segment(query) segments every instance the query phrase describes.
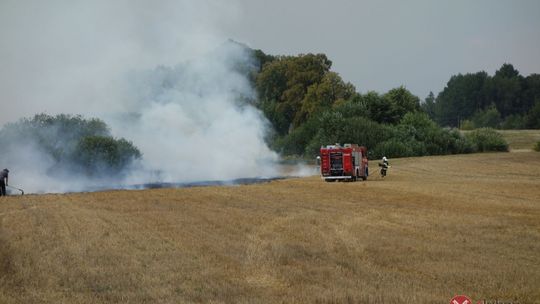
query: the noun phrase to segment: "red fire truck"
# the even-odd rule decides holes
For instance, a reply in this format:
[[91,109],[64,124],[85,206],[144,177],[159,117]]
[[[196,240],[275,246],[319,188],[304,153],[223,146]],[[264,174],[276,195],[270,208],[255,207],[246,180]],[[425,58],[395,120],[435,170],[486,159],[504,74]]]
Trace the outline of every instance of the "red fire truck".
[[320,149],[320,160],[321,176],[325,181],[329,182],[337,180],[344,180],[355,181],[359,178],[366,180],[368,176],[368,169],[367,148],[363,146],[359,146],[355,144],[345,144],[342,146],[338,144],[333,145],[329,145]]

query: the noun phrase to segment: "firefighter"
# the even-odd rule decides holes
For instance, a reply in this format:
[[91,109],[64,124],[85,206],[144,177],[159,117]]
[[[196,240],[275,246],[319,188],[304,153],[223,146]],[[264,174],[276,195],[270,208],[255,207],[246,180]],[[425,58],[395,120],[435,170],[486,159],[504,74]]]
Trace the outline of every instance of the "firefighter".
[[6,196],[6,186],[8,186],[8,175],[9,171],[7,168],[0,171],[0,196]]
[[379,165],[381,168],[380,173],[383,178],[386,176],[388,167],[389,167],[389,163],[387,158],[385,157],[387,156],[383,156],[382,161],[382,163],[379,163]]

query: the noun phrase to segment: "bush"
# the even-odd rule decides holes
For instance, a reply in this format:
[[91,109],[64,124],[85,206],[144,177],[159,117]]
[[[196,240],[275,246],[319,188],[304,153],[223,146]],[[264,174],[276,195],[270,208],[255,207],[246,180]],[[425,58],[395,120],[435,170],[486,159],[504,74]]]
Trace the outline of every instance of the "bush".
[[538,152],[540,152],[540,140],[539,142],[535,142],[537,143],[535,144],[533,149]]
[[79,139],[86,136],[109,136],[110,131],[105,123],[98,119],[84,119],[81,115],[74,116],[63,114],[52,116],[45,114],[38,114],[31,118],[24,118],[16,122],[5,125],[0,132],[0,138],[5,146],[20,142],[32,142],[50,156],[56,161],[60,161],[72,154]]
[[338,142],[343,143],[353,143],[369,147],[373,147],[379,143],[387,140],[393,137],[395,133],[394,127],[377,123],[365,117],[353,117],[344,121],[344,127],[338,139]]
[[464,120],[461,122],[460,129],[463,130],[472,130],[476,128],[474,122],[473,122],[470,120]]
[[498,128],[502,120],[499,112],[493,103],[491,106],[481,111],[476,112],[471,119],[474,124],[474,126],[479,127],[483,127]]
[[[378,123],[361,114],[362,102],[344,103],[309,120],[288,134],[278,138],[274,142],[273,147],[285,155],[317,155],[321,146],[337,143],[350,143],[367,146],[370,158],[389,157],[400,157],[470,153],[477,151],[496,151],[507,150],[507,146],[504,141],[497,143],[496,139],[485,138],[485,131],[473,136],[464,137],[457,129],[442,129],[425,113],[419,111],[406,113],[396,125]],[[354,114],[349,113],[354,109],[359,111]],[[498,136],[497,132],[494,136]]]
[[109,175],[119,175],[133,160],[141,157],[140,151],[125,139],[115,139],[111,137],[109,129],[105,123],[98,119],[86,119],[79,115],[75,116],[62,114],[54,116],[39,114],[31,118],[25,118],[15,123],[5,125],[0,131],[0,142],[2,142],[4,151],[17,151],[20,146],[31,147],[37,159],[47,159],[47,174],[54,175],[65,175],[78,174],[95,175],[106,170]]
[[366,103],[361,97],[357,97],[350,100],[344,102],[340,104],[336,104],[333,108],[333,110],[342,114],[344,118],[359,117],[369,117],[369,111]]
[[81,167],[87,175],[117,175],[127,168],[132,161],[141,157],[140,151],[130,142],[124,139],[115,139],[111,137],[97,136],[87,136],[80,140],[75,150],[73,161]]
[[375,159],[379,159],[384,156],[392,158],[405,157],[414,155],[413,146],[409,143],[404,143],[394,138],[390,139],[390,140],[382,142],[375,146],[371,153],[370,158]]
[[469,133],[465,136],[475,145],[475,150],[479,152],[494,151],[508,151],[508,143],[504,139],[501,134],[490,128],[480,128]]
[[313,138],[312,138],[308,144],[305,149],[305,155],[309,156],[313,156],[318,155],[320,151],[320,147],[325,145],[332,144],[334,144],[330,142],[326,142],[326,141],[322,139],[321,133],[320,132]]
[[317,116],[316,118],[312,118],[288,134],[284,136],[277,138],[273,144],[273,148],[281,153],[285,155],[302,155],[305,151],[307,145],[317,133],[319,131],[321,122]]
[[423,112],[410,112],[406,114],[405,114],[403,118],[401,119],[400,124],[401,125],[407,125],[415,127],[416,129],[423,130],[429,130],[436,129],[438,128],[437,124],[425,113]]
[[452,154],[473,153],[475,150],[475,146],[471,140],[465,136],[463,136],[457,129],[453,129],[447,131],[451,139],[451,140],[447,149],[447,153]]
[[526,128],[535,129],[540,129],[540,99],[537,99],[534,105],[529,111],[526,116],[525,120]]
[[351,143],[361,145],[368,147],[368,151],[381,142],[390,139],[394,137],[395,131],[392,126],[380,124],[364,117],[355,117],[344,119],[341,113],[337,113],[334,115],[327,113],[321,119],[321,127],[315,136],[311,138],[304,151],[305,155],[318,155],[320,146],[337,143]]
[[525,117],[522,116],[517,114],[512,114],[514,115],[509,115],[503,122],[501,125],[501,129],[507,129],[505,130],[512,129],[524,129],[525,127]]

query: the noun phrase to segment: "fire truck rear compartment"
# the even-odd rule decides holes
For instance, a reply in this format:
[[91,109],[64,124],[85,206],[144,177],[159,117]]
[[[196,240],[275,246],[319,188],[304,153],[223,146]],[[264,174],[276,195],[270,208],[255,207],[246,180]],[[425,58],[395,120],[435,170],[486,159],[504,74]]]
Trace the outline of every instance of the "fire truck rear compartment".
[[340,152],[331,152],[330,155],[330,175],[333,176],[342,176],[343,174],[343,166],[342,153]]

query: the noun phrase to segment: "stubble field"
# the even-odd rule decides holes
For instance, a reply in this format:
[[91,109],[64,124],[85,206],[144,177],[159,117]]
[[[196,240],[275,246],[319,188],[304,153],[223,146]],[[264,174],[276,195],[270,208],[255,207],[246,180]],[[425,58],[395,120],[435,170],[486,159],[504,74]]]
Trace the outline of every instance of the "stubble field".
[[371,162],[371,175],[367,182],[343,183],[324,183],[316,176],[252,185],[50,195],[30,195],[0,199],[0,303],[414,303],[447,303],[455,294],[466,294],[474,300],[491,299],[528,303],[540,303],[540,152],[494,153],[392,160],[388,178],[383,180],[375,174],[376,162]]

